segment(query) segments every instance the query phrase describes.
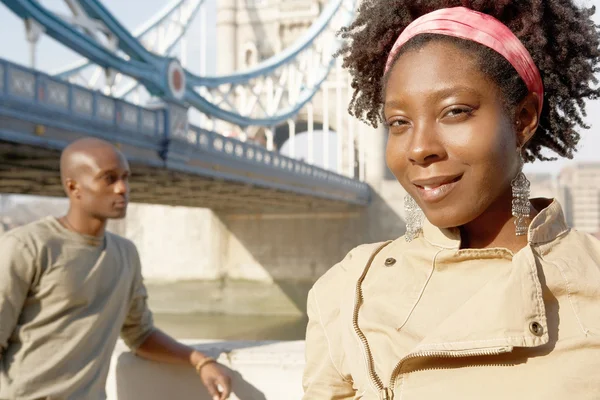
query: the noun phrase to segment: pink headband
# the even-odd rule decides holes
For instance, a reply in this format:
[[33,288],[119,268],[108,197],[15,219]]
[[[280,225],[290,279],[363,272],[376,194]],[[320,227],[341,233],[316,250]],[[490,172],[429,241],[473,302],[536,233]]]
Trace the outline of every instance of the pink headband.
[[464,7],[455,7],[453,8],[439,9],[428,14],[421,16],[404,29],[392,48],[385,67],[385,73],[387,73],[396,55],[402,46],[409,40],[419,34],[432,33],[456,37],[477,42],[494,50],[503,56],[513,66],[525,83],[530,92],[537,93],[539,98],[539,113],[541,114],[543,104],[544,90],[540,73],[530,54],[521,42],[508,27],[493,17]]

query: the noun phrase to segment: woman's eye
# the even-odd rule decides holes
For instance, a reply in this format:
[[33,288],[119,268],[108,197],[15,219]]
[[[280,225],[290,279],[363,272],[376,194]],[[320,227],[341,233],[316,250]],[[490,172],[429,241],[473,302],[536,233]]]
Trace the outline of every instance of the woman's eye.
[[396,119],[398,120],[393,120],[389,122],[388,121],[388,126],[391,127],[396,127],[406,125],[408,124],[408,122],[404,120]]
[[472,108],[462,107],[457,107],[459,108],[454,108],[446,112],[444,116],[454,118],[454,117],[469,116],[472,114],[473,110]]

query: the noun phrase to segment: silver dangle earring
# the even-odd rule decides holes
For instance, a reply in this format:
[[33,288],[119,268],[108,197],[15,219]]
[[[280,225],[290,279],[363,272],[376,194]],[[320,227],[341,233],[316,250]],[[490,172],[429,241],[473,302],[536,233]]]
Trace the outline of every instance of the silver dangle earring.
[[407,242],[414,240],[419,234],[421,232],[424,215],[422,211],[412,196],[406,194],[404,201],[404,205],[406,221],[406,231],[405,238]]
[[514,222],[516,230],[515,229],[516,236],[521,236],[527,234],[529,222],[528,220],[530,216],[530,205],[529,201],[530,191],[530,182],[523,173],[524,159],[520,148],[518,151],[520,159],[520,165],[518,175],[511,181],[512,193],[513,197],[512,204],[512,214],[515,218]]

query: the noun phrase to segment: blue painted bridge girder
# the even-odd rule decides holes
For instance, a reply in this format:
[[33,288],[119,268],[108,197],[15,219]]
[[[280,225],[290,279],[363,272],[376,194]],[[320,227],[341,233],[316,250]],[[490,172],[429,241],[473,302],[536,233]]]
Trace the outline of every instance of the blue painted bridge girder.
[[[27,156],[29,152],[33,166],[37,150],[55,151],[46,155],[52,158],[71,141],[81,136],[95,136],[118,144],[145,182],[144,191],[170,187],[173,196],[153,199],[148,198],[148,202],[216,207],[222,202],[243,203],[242,193],[256,196],[248,203],[259,203],[261,198],[273,208],[288,209],[296,202],[305,208],[363,206],[370,202],[370,187],[366,184],[281,155],[258,146],[187,125],[187,111],[174,103],[152,108],[143,108],[64,81],[0,59],[0,142],[21,146],[21,163],[11,163],[4,152],[0,157],[2,182],[11,177],[7,172],[28,167]],[[191,201],[194,195],[201,199],[207,191],[211,191],[212,200],[205,203]],[[37,159],[40,171],[54,168]],[[3,189],[18,193],[18,186]],[[199,191],[186,193],[193,187],[197,187]],[[176,201],[187,196],[189,202]]]
[[[169,66],[180,65],[176,59],[153,54],[144,48],[139,42],[102,4],[100,0],[79,0],[90,16],[101,21],[118,37],[120,49],[129,56],[129,59],[119,57],[82,32],[78,28],[63,20],[45,7],[37,0],[0,0],[6,6],[22,19],[33,19],[44,28],[46,34],[97,65],[118,71],[134,79],[145,86],[151,94],[176,101],[183,101],[205,114],[241,126],[272,126],[283,123],[297,114],[316,95],[336,61],[332,58],[315,71],[316,82],[309,87],[301,86],[297,101],[292,105],[261,116],[242,115],[238,111],[227,109],[213,103],[196,90],[202,87],[212,88],[224,85],[233,85],[243,83],[249,83],[252,79],[269,74],[286,64],[295,61],[299,54],[309,48],[317,38],[329,25],[338,13],[342,12],[347,24],[353,19],[353,12],[344,9],[342,0],[329,0],[320,15],[302,39],[280,54],[261,63],[250,70],[225,76],[215,77],[198,76],[184,69],[186,81],[184,96],[177,100],[168,83]],[[340,41],[336,39],[332,52],[339,48]]]

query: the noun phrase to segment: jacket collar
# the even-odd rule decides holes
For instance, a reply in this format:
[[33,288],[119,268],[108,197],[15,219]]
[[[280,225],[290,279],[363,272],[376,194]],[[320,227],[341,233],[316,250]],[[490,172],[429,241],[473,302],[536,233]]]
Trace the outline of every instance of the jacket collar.
[[[548,326],[542,292],[533,248],[553,241],[569,230],[560,204],[555,200],[533,199],[532,204],[540,211],[530,224],[528,231],[528,246],[510,257],[512,268],[498,272],[506,275],[500,279],[506,283],[501,286],[492,281],[445,321],[427,336],[416,350],[421,351],[462,351],[490,348],[534,347],[549,343]],[[423,235],[426,241],[438,247],[440,252],[445,253],[451,258],[461,253],[454,251],[460,248],[460,233],[458,229],[441,229],[424,220]],[[472,326],[463,323],[475,317],[480,328],[473,331]],[[538,328],[537,333],[531,329],[536,323]]]
[[[560,203],[554,199],[532,199],[531,201],[536,209],[542,209],[531,222],[528,231],[528,243],[533,246],[550,242],[559,237],[569,229]],[[439,228],[430,223],[426,218],[424,218],[423,227],[423,236],[425,240],[434,245],[441,248],[452,249],[459,249],[461,243],[460,232],[458,228]]]

